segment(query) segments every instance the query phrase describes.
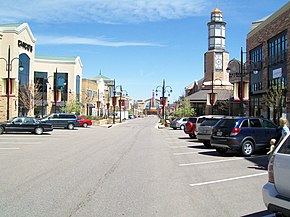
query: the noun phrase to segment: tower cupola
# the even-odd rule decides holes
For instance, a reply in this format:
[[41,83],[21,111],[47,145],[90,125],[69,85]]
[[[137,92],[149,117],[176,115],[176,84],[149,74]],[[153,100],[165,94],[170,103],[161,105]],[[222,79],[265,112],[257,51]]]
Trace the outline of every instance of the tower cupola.
[[225,28],[226,24],[222,19],[222,12],[217,8],[215,8],[211,13],[211,20],[208,24],[208,36],[209,34],[208,41],[208,50],[214,50],[212,49],[221,50],[225,50]]

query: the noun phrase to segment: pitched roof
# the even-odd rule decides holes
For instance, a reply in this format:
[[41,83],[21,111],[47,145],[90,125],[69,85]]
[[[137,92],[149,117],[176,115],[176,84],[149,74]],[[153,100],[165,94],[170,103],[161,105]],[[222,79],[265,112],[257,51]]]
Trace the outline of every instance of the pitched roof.
[[[199,91],[194,93],[188,96],[187,99],[192,102],[205,102],[207,101],[207,97],[208,93],[211,93],[211,90],[201,90]],[[212,92],[217,93],[217,100],[225,100],[231,98],[233,95],[233,91],[231,90],[226,90],[216,89]]]
[[105,76],[100,73],[98,74],[100,75],[98,75],[89,79],[93,80],[97,80],[101,79],[106,80],[112,80],[110,78]]
[[32,41],[35,42],[36,42],[36,40],[33,35],[31,30],[30,29],[29,25],[26,23],[13,23],[11,24],[0,24],[0,31],[10,33],[19,33],[25,30],[25,29],[27,30],[29,35],[30,35]]

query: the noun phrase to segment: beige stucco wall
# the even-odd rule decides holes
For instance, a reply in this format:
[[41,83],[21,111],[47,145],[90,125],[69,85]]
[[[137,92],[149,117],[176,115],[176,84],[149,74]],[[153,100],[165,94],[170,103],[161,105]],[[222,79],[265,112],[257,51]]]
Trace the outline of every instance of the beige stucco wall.
[[[30,60],[29,67],[29,84],[33,86],[34,84],[34,71],[47,72],[49,77],[49,83],[53,86],[53,77],[56,67],[59,73],[68,73],[68,92],[71,90],[68,96],[68,100],[72,99],[76,97],[76,76],[80,75],[80,99],[81,97],[82,64],[79,57],[64,59],[66,58],[59,58],[37,59],[35,57],[35,51],[36,41],[27,23],[24,24],[0,25],[0,59],[0,83],[0,121],[3,121],[7,119],[7,103],[6,84],[6,80],[8,76],[7,67],[6,67],[8,59],[8,49],[10,45],[10,63],[12,63],[12,67],[10,71],[10,77],[12,81],[12,93],[9,97],[9,113],[10,118],[18,116],[18,86],[19,81],[18,78],[19,60],[17,59],[20,55],[26,53]],[[53,98],[53,91],[48,91],[48,112],[52,111],[51,110]],[[34,116],[34,109],[31,109],[27,115],[30,116]],[[27,66],[27,63],[22,63],[23,67]],[[19,41],[23,42],[26,44],[19,43]]]
[[[7,98],[5,85],[7,77],[8,77],[7,64],[9,64],[8,59],[8,50],[10,45],[10,64],[12,64],[10,69],[10,77],[12,81],[12,93],[9,98],[10,100],[9,110],[10,112],[10,117],[14,117],[18,115],[18,80],[19,60],[17,59],[19,55],[25,53],[30,58],[29,79],[32,83],[34,78],[33,74],[35,47],[35,43],[36,41],[32,34],[28,24],[24,24],[17,26],[0,26],[0,58],[4,58],[6,60],[0,60],[0,121],[6,120],[7,112]],[[19,45],[19,40],[31,46],[32,48],[31,50]],[[25,66],[25,62],[21,64]]]
[[47,111],[50,113],[52,112],[52,108],[54,101],[54,94],[53,90],[54,80],[54,75],[57,69],[57,73],[67,73],[68,75],[68,81],[67,85],[68,95],[68,101],[72,100],[76,98],[76,76],[79,75],[80,77],[80,101],[81,103],[81,99],[82,73],[82,65],[78,56],[75,60],[76,61],[61,60],[57,60],[57,58],[53,59],[35,59],[34,67],[34,71],[41,72],[47,72],[48,84],[49,82],[50,90],[48,87],[48,93],[47,97],[48,107]]

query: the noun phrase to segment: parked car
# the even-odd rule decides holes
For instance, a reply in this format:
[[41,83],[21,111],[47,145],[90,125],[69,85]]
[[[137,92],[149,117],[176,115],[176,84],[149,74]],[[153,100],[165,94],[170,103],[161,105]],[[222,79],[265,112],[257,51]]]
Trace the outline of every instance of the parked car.
[[87,127],[92,125],[92,121],[89,119],[79,116],[77,119],[78,123],[79,123],[80,127],[84,127],[87,128]]
[[225,116],[212,116],[214,117],[207,118],[202,122],[198,128],[197,137],[197,139],[203,143],[205,147],[211,147],[210,138],[212,133],[212,129],[215,124]]
[[46,132],[53,131],[53,127],[51,124],[47,123],[42,123],[34,118],[30,117],[17,117],[5,122],[1,122],[0,125],[0,134],[2,134],[5,132],[30,132],[40,135],[44,132]]
[[190,117],[185,125],[184,132],[189,135],[190,138],[196,138],[196,123],[198,118],[196,117]]
[[189,135],[190,138],[196,138],[198,131],[198,129],[200,125],[203,121],[205,121],[206,118],[210,118],[214,115],[206,115],[208,116],[191,117],[185,125],[185,127],[184,132]]
[[77,117],[75,114],[65,113],[54,113],[50,115],[42,119],[41,118],[41,122],[47,123],[51,123],[52,124],[54,128],[66,128],[71,130],[75,128],[74,127],[80,126],[79,122],[77,121]]
[[174,130],[179,129],[184,130],[186,122],[188,121],[188,117],[184,117],[180,118],[176,118],[172,121],[170,123],[170,127],[174,129]]
[[226,153],[229,149],[234,150],[241,152],[245,156],[250,156],[255,150],[269,148],[271,139],[279,139],[281,133],[281,129],[271,121],[267,119],[263,118],[251,117],[227,117],[220,120],[213,128],[211,138],[211,144],[216,150],[218,152],[222,154]]
[[290,138],[289,133],[280,143],[274,152],[269,162],[268,167],[268,182],[264,185],[262,190],[263,200],[267,209],[273,212],[281,214],[278,216],[290,216],[290,181],[289,183],[290,177]]

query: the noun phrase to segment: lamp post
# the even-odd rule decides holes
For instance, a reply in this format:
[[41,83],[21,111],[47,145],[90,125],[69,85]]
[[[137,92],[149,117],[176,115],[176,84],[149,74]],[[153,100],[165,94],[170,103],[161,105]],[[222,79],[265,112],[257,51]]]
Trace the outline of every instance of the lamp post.
[[[125,119],[126,105],[126,97],[124,100],[124,117]],[[128,92],[127,91],[123,89],[122,92],[125,92],[127,94],[124,96],[128,96]],[[122,100],[121,101],[122,103]],[[121,111],[120,112],[121,114]]]
[[67,85],[66,80],[63,76],[58,77],[57,67],[56,70],[54,78],[54,102],[55,106],[54,109],[54,113],[58,112],[57,111],[56,106],[57,108],[57,93],[59,85],[58,84],[58,79],[60,79],[60,78],[64,80],[63,85],[63,87],[61,89],[61,96],[63,96],[64,108],[66,105],[65,100],[65,96],[64,91],[65,91],[64,87]]
[[54,107],[55,105],[54,109],[54,113],[56,113],[57,99],[57,67],[56,70],[54,77]]
[[172,90],[171,86],[166,86],[165,83],[165,79],[163,79],[163,83],[162,86],[157,86],[155,91],[156,93],[156,97],[158,94],[157,92],[161,90],[159,90],[157,89],[161,89],[162,93],[162,112],[163,120],[165,120],[165,95],[167,92],[169,97],[171,95],[169,94],[173,91]]
[[[53,76],[49,76],[45,78],[43,76],[42,90],[42,118],[44,115],[44,87],[46,87],[47,82],[48,84],[48,80],[50,77],[54,77]],[[46,89],[47,91],[47,88]]]
[[[230,61],[228,65],[230,65],[231,61],[235,62],[237,63],[239,67],[239,71],[236,71],[236,74],[239,74],[240,78],[239,80],[240,86],[238,94],[240,100],[240,104],[241,114],[239,115],[244,115],[244,76],[246,75],[245,70],[245,64],[243,60],[243,55],[247,52],[243,52],[243,48],[241,46],[240,55],[240,62],[236,60],[235,59]],[[256,61],[249,60],[250,68],[249,74],[253,73],[254,75],[258,74],[260,67],[258,66]],[[226,70],[229,74],[230,73],[232,69],[228,66]],[[234,67],[235,66],[231,67],[234,68]],[[252,66],[253,63],[253,68]]]
[[11,59],[10,50],[10,46],[9,44],[8,51],[8,55],[7,59],[4,58],[0,58],[6,62],[6,71],[8,72],[7,83],[6,81],[7,89],[6,87],[7,95],[7,120],[9,120],[10,116],[10,107],[9,109],[10,103],[10,73],[12,69],[12,64],[15,59],[18,59],[20,64],[19,69],[21,71],[23,71],[24,68],[19,58],[17,57],[15,57]]
[[[215,95],[216,97],[217,93],[214,93],[214,86],[223,86],[222,80],[220,79],[214,79],[213,75],[213,71],[212,74],[212,79],[210,83],[206,84],[205,83],[207,82],[203,82],[202,87],[207,87],[206,89],[210,90],[210,92],[206,95],[208,95],[209,103],[207,100],[207,105],[210,105],[211,107],[211,115],[215,114],[214,113]],[[220,84],[215,84],[216,81],[220,81]]]
[[[119,93],[120,91],[120,96],[121,98],[122,90],[122,86],[120,85],[116,86],[115,82],[115,78],[114,80],[113,89],[113,113],[114,111],[113,118],[113,124],[115,124],[115,120],[116,106],[116,91],[118,87],[120,89]],[[121,121],[121,106],[120,108],[120,123]]]

